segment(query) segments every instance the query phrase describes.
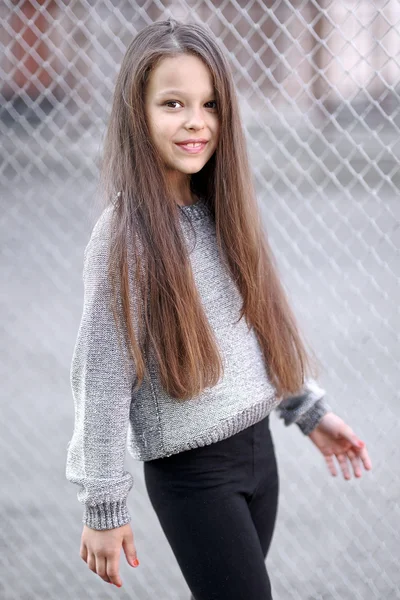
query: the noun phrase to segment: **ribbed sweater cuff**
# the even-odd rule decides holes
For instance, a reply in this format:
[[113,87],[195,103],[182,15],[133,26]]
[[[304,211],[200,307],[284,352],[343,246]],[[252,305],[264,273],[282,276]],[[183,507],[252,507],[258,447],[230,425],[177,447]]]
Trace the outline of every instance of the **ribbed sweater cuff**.
[[332,410],[323,397],[321,399],[314,403],[314,405],[296,421],[296,423],[304,435],[308,435],[318,424],[324,415],[328,412]]
[[127,508],[126,499],[112,502],[104,502],[93,506],[85,505],[82,522],[90,528],[97,530],[104,530],[111,529],[123,526],[131,521],[131,517]]

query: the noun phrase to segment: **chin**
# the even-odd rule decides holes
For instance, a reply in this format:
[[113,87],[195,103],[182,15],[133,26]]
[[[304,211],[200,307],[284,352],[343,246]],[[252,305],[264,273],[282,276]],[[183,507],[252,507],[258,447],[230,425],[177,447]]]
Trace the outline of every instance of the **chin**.
[[184,167],[182,168],[182,172],[184,172],[188,174],[191,174],[199,172],[205,165],[208,161],[209,160],[205,161],[201,161],[201,164],[200,162],[195,165],[187,166],[186,168]]
[[193,169],[188,170],[188,174],[192,174],[197,173],[204,167],[204,164],[202,164],[202,165],[196,168],[191,168]]
[[205,165],[209,161],[209,156],[205,161],[203,156],[202,160],[197,162],[193,160],[192,162],[186,161],[182,161],[178,162],[172,161],[168,161],[168,169],[173,171],[177,171],[188,175],[196,173],[200,171]]

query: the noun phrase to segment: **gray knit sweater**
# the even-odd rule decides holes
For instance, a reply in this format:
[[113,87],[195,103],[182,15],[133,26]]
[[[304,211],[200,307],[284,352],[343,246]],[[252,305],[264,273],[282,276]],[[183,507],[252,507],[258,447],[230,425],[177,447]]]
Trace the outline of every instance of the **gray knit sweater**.
[[216,238],[215,223],[209,209],[202,199],[192,205],[179,207],[181,227],[188,249],[194,276],[206,314],[215,333],[224,362],[224,375],[216,385],[188,401],[178,403],[161,388],[155,363],[149,358],[150,384],[145,379],[139,391],[131,393],[136,381],[135,369],[130,360],[130,369],[124,369],[123,360],[128,355],[125,346],[120,349],[110,306],[110,287],[107,276],[107,264],[112,207],[106,208],[96,223],[84,253],[84,291],[83,310],[72,360],[70,378],[75,410],[75,423],[72,437],[67,446],[66,479],[79,486],[78,497],[84,508],[83,521],[88,527],[99,530],[115,528],[130,522],[131,518],[127,506],[127,497],[133,485],[133,477],[124,467],[126,445],[133,458],[146,461],[210,444],[229,437],[259,421],[275,409],[286,425],[296,422],[305,435],[310,433],[330,407],[323,398],[325,393],[314,380],[309,380],[299,394],[283,400],[278,397],[269,379],[258,340],[243,318],[237,324],[241,303],[240,293],[220,259]]

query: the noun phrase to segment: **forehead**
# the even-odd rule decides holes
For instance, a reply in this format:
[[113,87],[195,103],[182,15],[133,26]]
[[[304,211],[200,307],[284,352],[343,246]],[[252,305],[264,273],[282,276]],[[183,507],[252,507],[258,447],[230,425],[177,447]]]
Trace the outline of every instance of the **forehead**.
[[208,68],[201,59],[192,55],[186,54],[173,57],[169,57],[163,58],[153,70],[149,79],[148,92],[153,94],[160,95],[166,92],[181,92],[190,95],[199,93],[204,94],[212,94],[214,90],[212,76]]

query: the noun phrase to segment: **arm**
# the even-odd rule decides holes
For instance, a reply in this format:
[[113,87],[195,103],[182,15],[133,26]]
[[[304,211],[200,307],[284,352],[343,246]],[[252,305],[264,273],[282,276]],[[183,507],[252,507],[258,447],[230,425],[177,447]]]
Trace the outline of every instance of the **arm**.
[[332,410],[324,399],[325,391],[312,379],[307,379],[302,389],[296,395],[285,396],[281,402],[276,408],[279,417],[283,419],[286,427],[295,422],[304,435],[309,435],[310,432],[314,430],[324,415]]
[[66,479],[79,486],[78,499],[84,506],[83,523],[89,527],[96,530],[110,529],[127,524],[131,520],[126,503],[128,494],[133,484],[133,476],[124,469],[124,463],[132,390],[135,380],[135,370],[124,346],[120,347],[112,311],[110,307],[111,289],[107,275],[107,267],[111,211],[106,209],[97,222],[85,251],[83,272],[84,292],[83,312],[79,328],[71,365],[70,378],[75,409],[75,423],[72,437],[67,448]]
[[350,426],[334,413],[324,399],[325,392],[313,379],[307,379],[302,389],[298,394],[284,397],[280,405],[276,407],[279,417],[283,418],[286,426],[296,422],[302,432],[310,439],[323,455],[329,470],[334,477],[337,473],[333,458],[335,456],[346,480],[352,479],[347,461],[350,461],[354,471],[355,477],[361,477],[362,473],[361,467],[362,463],[366,470],[371,470],[372,466],[365,443],[361,441]]

